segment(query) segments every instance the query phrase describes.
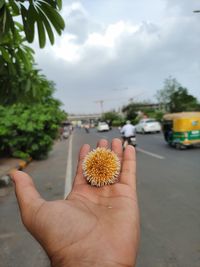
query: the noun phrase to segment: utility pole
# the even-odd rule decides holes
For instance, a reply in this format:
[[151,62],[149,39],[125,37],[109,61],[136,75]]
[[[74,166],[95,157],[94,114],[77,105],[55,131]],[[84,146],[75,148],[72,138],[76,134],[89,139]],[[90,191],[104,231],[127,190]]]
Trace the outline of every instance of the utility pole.
[[97,100],[99,101],[95,101],[95,103],[99,103],[100,104],[101,116],[103,114],[104,110],[103,111],[103,106],[104,100]]

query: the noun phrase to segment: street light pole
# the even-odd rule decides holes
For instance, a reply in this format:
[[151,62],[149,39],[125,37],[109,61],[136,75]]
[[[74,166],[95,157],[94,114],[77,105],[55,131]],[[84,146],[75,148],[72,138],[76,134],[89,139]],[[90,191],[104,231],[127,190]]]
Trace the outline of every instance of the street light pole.
[[104,100],[97,100],[99,101],[95,101],[95,102],[100,104],[101,116],[103,114],[104,110],[103,111],[103,106]]

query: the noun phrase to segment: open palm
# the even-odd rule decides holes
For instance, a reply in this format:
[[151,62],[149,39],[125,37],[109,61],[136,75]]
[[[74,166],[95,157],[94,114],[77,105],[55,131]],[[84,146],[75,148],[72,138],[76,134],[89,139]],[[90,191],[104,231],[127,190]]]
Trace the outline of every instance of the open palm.
[[[16,186],[16,193],[20,208],[23,222],[27,228],[32,234],[41,244],[46,251],[51,261],[52,265],[57,267],[64,266],[134,266],[137,252],[139,237],[139,221],[136,191],[135,164],[135,153],[133,148],[128,146],[123,153],[120,139],[113,139],[112,144],[112,149],[119,157],[122,163],[122,168],[118,183],[111,185],[98,188],[88,185],[82,173],[82,161],[90,149],[89,145],[84,145],[80,152],[77,172],[72,189],[66,200],[53,201],[48,202],[41,198],[35,188],[31,178],[26,173],[16,171],[13,175],[13,179]],[[98,146],[103,147],[107,147],[109,143],[105,140],[100,140]]]

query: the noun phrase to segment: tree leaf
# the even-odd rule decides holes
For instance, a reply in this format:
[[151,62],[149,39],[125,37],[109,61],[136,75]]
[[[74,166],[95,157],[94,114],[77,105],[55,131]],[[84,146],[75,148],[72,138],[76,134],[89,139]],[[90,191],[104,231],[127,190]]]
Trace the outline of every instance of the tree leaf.
[[18,50],[17,55],[18,55],[20,60],[22,61],[24,65],[28,65],[29,64],[29,60],[26,54],[27,53],[23,53],[25,52],[21,49],[19,47]]
[[57,1],[57,5],[60,11],[62,8],[62,0],[57,0],[56,3]]
[[8,24],[7,28],[7,32],[8,32],[10,28],[12,32],[16,40],[16,37],[17,39],[14,23],[13,18],[11,14],[10,13],[9,9],[7,7],[7,12],[6,10],[7,14],[7,22],[6,23]]
[[14,16],[16,16],[20,14],[19,10],[19,6],[17,5],[16,1],[12,0],[9,0],[9,3],[12,8],[13,12],[12,12]]
[[34,35],[33,37],[33,32],[31,32],[31,28],[27,17],[27,10],[23,5],[19,5],[21,6],[21,11],[23,24],[25,33],[27,40],[27,41],[31,43],[33,41]]
[[2,32],[5,33],[6,31],[6,26],[7,12],[6,7],[2,8],[4,9],[3,12],[4,12],[2,17],[3,19],[2,28]]
[[2,8],[5,3],[5,0],[0,0],[0,10]]
[[42,19],[41,21],[39,17],[37,20],[37,24],[38,32],[39,42],[40,48],[43,48],[45,46],[46,40],[45,32],[44,27],[42,21]]
[[36,9],[35,11],[34,5],[30,3],[29,9],[27,11],[27,18],[28,26],[30,30],[30,42],[33,42],[35,34],[35,25],[36,19],[38,15]]
[[44,12],[58,33],[59,34],[61,34],[61,30],[63,30],[65,26],[64,20],[63,19],[59,13],[49,5],[43,2],[41,3],[41,7]]
[[56,9],[57,5],[56,0],[41,0],[43,1],[39,0],[39,2],[44,2]]
[[50,41],[53,46],[54,43],[54,36],[53,32],[51,28],[51,26],[48,20],[41,9],[40,10],[40,15],[42,19],[48,34],[49,38]]
[[6,62],[12,63],[11,62],[11,61],[9,53],[4,47],[0,46],[0,49],[2,56]]
[[20,23],[16,21],[15,20],[15,24],[20,31],[23,31],[23,25]]

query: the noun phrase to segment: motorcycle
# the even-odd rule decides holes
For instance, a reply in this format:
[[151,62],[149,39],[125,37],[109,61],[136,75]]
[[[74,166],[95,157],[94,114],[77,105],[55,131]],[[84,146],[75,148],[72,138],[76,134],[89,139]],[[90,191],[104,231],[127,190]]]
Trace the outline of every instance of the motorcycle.
[[129,137],[124,137],[126,138],[123,137],[124,142],[123,143],[123,148],[125,149],[127,145],[131,145],[135,147],[136,145],[136,136],[131,136]]

